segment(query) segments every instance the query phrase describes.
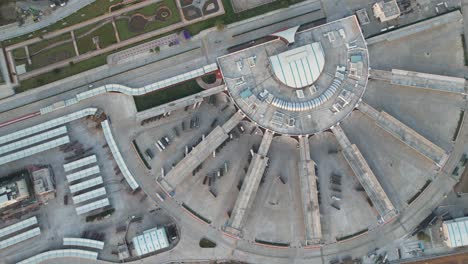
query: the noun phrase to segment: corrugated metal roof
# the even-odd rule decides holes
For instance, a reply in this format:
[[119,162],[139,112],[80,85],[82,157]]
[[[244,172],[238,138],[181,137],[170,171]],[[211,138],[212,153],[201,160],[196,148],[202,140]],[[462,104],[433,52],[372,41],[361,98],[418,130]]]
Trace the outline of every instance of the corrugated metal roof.
[[286,51],[282,53],[269,57],[273,72],[278,80],[290,87],[297,88],[301,88],[310,85],[316,81],[323,69],[325,60],[323,51],[320,42],[316,42]]
[[467,246],[468,244],[468,217],[464,217],[456,219],[452,220],[446,221],[443,224],[446,229],[446,233],[448,241],[450,247],[456,247]]
[[137,255],[139,256],[153,252],[162,249],[169,247],[169,243],[166,232],[164,228],[155,228],[144,231],[142,235],[137,236],[132,239]]

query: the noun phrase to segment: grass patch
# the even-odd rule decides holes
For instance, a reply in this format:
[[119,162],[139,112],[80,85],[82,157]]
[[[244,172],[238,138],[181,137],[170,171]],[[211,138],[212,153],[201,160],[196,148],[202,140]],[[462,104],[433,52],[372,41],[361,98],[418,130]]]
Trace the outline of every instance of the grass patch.
[[24,48],[20,48],[13,50],[13,52],[12,53],[14,58],[15,64],[15,65],[19,65],[26,64],[27,62],[26,56],[26,52]]
[[215,26],[220,23],[227,25],[236,22],[250,18],[270,12],[279,9],[288,7],[293,4],[305,1],[303,0],[283,0],[277,1],[264,5],[259,6],[254,8],[237,13],[234,12],[231,2],[231,0],[222,0],[223,5],[225,10],[225,14],[221,17],[216,17],[193,24],[185,28],[193,35],[196,35],[201,31]]
[[38,37],[43,34],[68,27],[102,15],[108,13],[109,6],[122,2],[122,0],[112,0],[96,0],[96,1],[84,7],[76,12],[57,22],[41,30],[36,31],[29,34],[20,36],[3,42],[7,45],[10,45],[24,41],[31,38]]
[[28,71],[36,69],[58,62],[62,61],[66,59],[76,56],[74,47],[72,43],[68,42],[59,46],[46,50],[35,55],[31,57],[32,64],[27,66]]
[[22,58],[26,57],[26,53],[25,48],[19,48],[12,51],[14,57],[17,58]]
[[44,40],[28,46],[28,47],[30,54],[31,55],[47,47],[48,46],[53,44],[59,42],[67,40],[71,40],[71,35],[70,33],[66,33],[56,37]]
[[155,21],[148,22],[143,30],[139,32],[135,32],[130,30],[129,21],[126,19],[120,19],[116,21],[117,30],[118,30],[121,40],[129,39],[138,35],[160,29],[181,21],[180,15],[174,0],[166,0],[159,3],[150,5],[143,8],[132,11],[123,15],[130,16],[139,13],[143,14],[146,16],[153,16],[156,14],[156,10],[161,7],[164,6],[170,9],[172,13],[171,17],[167,20],[163,22],[155,20]]
[[[116,39],[113,27],[111,23],[107,23],[86,36],[77,39],[77,44],[80,55],[90,51],[96,50],[96,46],[93,42],[93,37],[99,37],[99,44],[100,48],[105,48],[113,44],[117,43],[117,39]],[[93,27],[89,28],[88,31],[92,28],[98,25],[93,25]],[[75,37],[79,37],[76,34]]]
[[15,92],[18,93],[26,91],[36,87],[40,86],[62,79],[82,72],[88,70],[104,65],[106,62],[106,58],[109,53],[108,53],[74,64],[67,67],[63,68],[47,73],[25,80],[21,81],[20,86],[16,88]]
[[203,89],[199,87],[195,80],[191,80],[167,88],[144,95],[140,96],[135,96],[134,99],[136,106],[138,112],[146,110],[169,102],[188,96],[201,92]]
[[[185,28],[193,35],[197,34],[201,31],[215,26],[217,21],[220,21],[225,24],[233,23],[239,21],[269,12],[280,8],[284,8],[292,4],[304,1],[305,0],[286,0],[274,2],[267,5],[260,6],[237,14],[234,12],[230,0],[222,0],[226,13],[222,18],[213,18],[193,24]],[[106,64],[106,57],[113,52],[109,52],[67,67],[61,69],[59,73],[47,73],[27,80],[21,81],[20,87],[16,88],[16,92],[21,92],[77,74],[91,69]],[[136,46],[171,33],[179,32],[182,28],[174,31],[148,39],[139,42],[114,51],[115,52]],[[179,17],[179,11],[171,9],[173,12],[171,20],[176,16]],[[141,102],[142,108],[144,99],[135,99],[135,101]],[[108,2],[103,0],[97,0],[95,3]],[[128,23],[124,21],[125,25],[128,30]],[[29,38],[28,36],[23,36],[23,40]],[[4,43],[11,45],[8,40]],[[122,23],[119,19],[116,23]],[[91,18],[88,14],[87,19]],[[155,100],[159,102],[159,98]],[[76,13],[81,13],[81,10]],[[124,39],[121,34],[121,39]],[[165,4],[169,7],[169,4]],[[14,41],[15,39],[10,40]]]
[[202,248],[214,248],[216,247],[216,243],[206,238],[202,238],[199,242],[199,246]]

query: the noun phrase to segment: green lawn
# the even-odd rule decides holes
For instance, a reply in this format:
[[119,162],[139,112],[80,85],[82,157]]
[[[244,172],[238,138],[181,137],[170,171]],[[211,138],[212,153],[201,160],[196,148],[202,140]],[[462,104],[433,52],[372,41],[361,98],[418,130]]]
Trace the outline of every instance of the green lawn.
[[180,15],[178,11],[174,0],[163,0],[162,2],[144,7],[125,14],[127,16],[131,16],[138,13],[144,14],[146,16],[153,16],[156,12],[156,10],[162,6],[168,7],[172,12],[172,16],[168,20],[163,22],[157,21],[152,21],[148,23],[143,31],[139,32],[133,32],[130,30],[128,20],[124,19],[120,19],[116,21],[117,30],[119,31],[119,35],[122,41],[141,34],[160,29],[181,21]]
[[21,81],[20,86],[16,88],[15,92],[18,93],[23,92],[36,87],[40,86],[74,75],[82,72],[88,70],[104,65],[106,62],[106,56],[110,54],[110,53],[95,57],[94,58],[71,65],[67,67],[56,70],[50,72],[36,77]]
[[[107,13],[110,6],[122,2],[122,0],[97,0],[81,9],[77,12],[43,29],[33,32],[32,33],[8,40],[4,41],[5,45],[10,45],[21,42],[30,38],[37,37],[45,33],[50,32],[70,26],[90,19],[96,17],[103,15]],[[137,3],[142,1],[137,1],[131,4]]]
[[145,95],[139,96],[135,96],[134,99],[136,105],[137,111],[141,111],[167,103],[184,97],[192,95],[199,92],[204,90],[200,87],[199,87],[195,80],[191,80],[186,82],[169,87],[165,89],[153,92]]
[[[12,51],[13,55],[13,56],[15,60],[15,65],[17,65],[26,64],[27,62],[26,58],[25,60],[26,54],[26,52],[24,48],[19,48]],[[23,59],[18,59],[21,58]]]
[[30,54],[31,55],[47,47],[48,46],[58,42],[67,40],[71,40],[71,35],[70,33],[67,33],[63,34],[53,38],[43,40],[34,44],[28,46],[28,47]]
[[[295,3],[301,2],[304,0],[288,0],[278,1],[236,14],[233,11],[230,0],[222,0],[226,12],[225,16],[212,18],[204,21],[199,22],[185,28],[190,31],[192,35],[196,35],[201,31],[215,26],[216,22],[221,20],[225,24],[233,23],[239,21],[269,12],[280,8],[284,8]],[[158,36],[153,38],[148,39],[141,42],[130,45],[118,50],[97,56],[93,58],[62,69],[59,74],[53,73],[49,73],[38,76],[21,82],[21,87],[17,88],[17,92],[21,92],[30,89],[58,80],[62,79],[87,70],[106,64],[106,57],[110,54],[117,51],[126,49],[160,37],[162,36]],[[135,98],[135,101],[140,105],[141,109],[145,108],[145,105],[152,105],[149,103],[142,103],[148,100],[154,100],[152,99],[142,99],[145,97],[141,97],[140,99]],[[181,31],[176,29],[176,31],[167,33],[168,34]],[[122,27],[121,25],[118,32],[121,32]],[[95,2],[99,2],[103,0],[98,0]],[[154,101],[159,104],[158,100]],[[121,21],[117,21],[118,24]]]
[[13,52],[12,52],[14,57],[17,58],[22,58],[26,57],[26,52],[24,48],[20,48],[13,50]]
[[[96,46],[93,42],[93,37],[98,36],[99,38],[100,48],[104,48],[116,43],[117,41],[112,24],[110,22],[97,29],[91,33],[81,38],[78,38],[79,34],[74,36],[79,39],[77,39],[77,44],[80,55],[90,51],[96,50]],[[95,24],[87,30],[89,30],[97,25]],[[80,35],[86,33],[84,32],[80,32]]]
[[73,42],[69,42],[58,46],[51,49],[46,50],[35,55],[31,57],[32,64],[27,66],[28,71],[36,69],[70,58],[76,56],[74,47],[72,43]]

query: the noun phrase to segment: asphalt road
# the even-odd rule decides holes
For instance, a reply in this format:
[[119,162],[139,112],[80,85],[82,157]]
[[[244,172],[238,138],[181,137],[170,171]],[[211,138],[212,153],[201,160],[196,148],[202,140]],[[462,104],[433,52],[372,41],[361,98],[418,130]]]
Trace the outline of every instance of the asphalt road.
[[[182,239],[179,245],[173,250],[143,259],[137,263],[166,263],[172,261],[184,261],[210,259],[235,259],[255,263],[325,263],[339,255],[363,256],[376,247],[381,247],[396,239],[406,236],[440,203],[451,190],[455,180],[448,176],[464,151],[468,137],[468,131],[465,124],[461,129],[459,140],[454,146],[451,156],[440,174],[423,194],[408,208],[400,214],[398,220],[372,230],[366,235],[345,242],[325,245],[321,248],[315,249],[298,248],[282,249],[264,247],[245,240],[239,240],[228,236],[220,230],[214,227],[198,221],[184,211],[178,202],[169,197],[162,203],[157,199],[155,191],[163,191],[155,181],[156,175],[149,175],[134,155],[130,155],[130,142],[133,136],[141,127],[135,123],[133,104],[129,103],[132,98],[119,94],[107,94],[84,101],[77,105],[55,112],[49,115],[63,115],[90,106],[102,108],[112,119],[112,129],[129,168],[137,178],[144,192],[167,212],[173,216],[182,230]],[[43,100],[42,90],[34,90],[29,94],[25,96],[25,101],[17,103],[14,111],[5,112],[1,115],[0,122],[8,118],[12,118],[24,115],[34,111],[45,105],[59,98],[54,98]],[[202,41],[205,51],[205,59],[208,63],[211,59],[211,51],[218,53],[217,45],[220,37],[225,36],[217,32],[213,35],[219,38],[208,38]],[[231,37],[226,37],[221,41],[224,47],[228,44],[245,42],[249,37],[243,37],[237,40],[232,36],[235,29],[242,28],[234,25],[226,30],[224,34],[231,34]],[[197,238],[206,237],[216,242],[218,246],[211,250],[201,250],[195,242]],[[81,260],[80,263],[106,263],[103,261],[89,261]],[[49,263],[64,263],[68,259],[57,259]],[[38,101],[27,106],[29,100]],[[224,48],[219,48],[219,52],[225,52]],[[129,106],[129,109],[122,109],[122,106]],[[464,116],[466,124],[468,118]],[[315,2],[306,2],[311,5]],[[69,88],[74,89],[80,85]],[[4,111],[9,111],[7,106]],[[144,75],[138,78],[146,78]]]

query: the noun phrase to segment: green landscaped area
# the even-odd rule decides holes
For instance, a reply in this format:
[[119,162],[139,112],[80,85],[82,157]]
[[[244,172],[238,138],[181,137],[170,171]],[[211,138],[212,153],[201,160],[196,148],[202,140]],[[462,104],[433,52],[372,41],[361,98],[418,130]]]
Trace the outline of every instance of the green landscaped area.
[[39,42],[29,45],[28,46],[29,51],[30,55],[32,55],[51,45],[61,42],[66,41],[71,41],[71,35],[70,33],[66,33],[49,39],[45,39]]
[[[3,42],[7,45],[11,45],[34,37],[38,37],[48,32],[50,32],[70,26],[108,13],[109,7],[122,2],[122,0],[97,0],[81,9],[77,12],[47,27],[29,34],[21,36]],[[125,6],[128,6],[142,1],[136,1],[132,3]]]
[[75,50],[71,41],[66,43],[50,49],[48,49],[31,56],[31,60],[32,64],[27,66],[28,71],[40,68],[58,62],[71,58],[76,56]]
[[137,111],[142,111],[185,97],[203,91],[203,89],[197,84],[195,80],[191,80],[186,82],[175,85],[162,90],[157,91],[141,96],[135,96],[134,99],[136,105]]
[[231,4],[231,0],[221,0],[223,4],[225,10],[225,14],[220,17],[216,17],[196,23],[186,27],[187,31],[188,29],[192,35],[196,35],[201,31],[209,28],[214,27],[219,23],[226,25],[250,18],[256,16],[264,14],[278,9],[285,8],[293,4],[305,1],[303,0],[278,0],[271,3],[259,6],[255,8],[243,11],[239,13],[235,13]]
[[20,82],[20,86],[14,89],[17,94],[31,89],[37,87],[71,76],[82,72],[88,70],[104,65],[106,62],[106,56],[110,54],[102,54],[104,55],[94,57],[90,59],[74,64],[64,68],[54,70],[45,74],[40,75]]
[[[226,14],[221,17],[217,17],[202,21],[187,27],[167,33],[168,34],[181,31],[180,30],[186,29],[190,31],[192,35],[196,35],[201,31],[215,26],[219,23],[227,24],[232,23],[266,13],[277,9],[284,8],[290,5],[304,1],[302,0],[288,0],[278,1],[239,13],[238,14],[234,13],[230,0],[222,0]],[[17,89],[17,92],[25,91],[54,81],[59,80],[90,69],[106,64],[106,58],[109,53],[93,57],[93,58],[61,69],[60,74],[49,73],[40,75],[27,80],[21,81],[21,87]],[[156,38],[160,37],[160,36],[152,38],[125,47],[114,52],[138,45]],[[144,101],[142,98],[140,101]]]
[[[93,37],[97,37],[99,41],[99,47],[104,48],[116,43],[117,41],[112,23],[109,22],[103,25],[101,24],[94,24],[85,28],[83,28],[75,32],[75,37],[77,40],[77,44],[80,55],[91,51],[96,50],[96,46],[93,41]],[[87,32],[97,27],[99,27],[88,34]],[[85,29],[86,31],[82,30]]]
[[13,51],[13,55],[15,60],[15,64],[18,65],[25,64],[27,63],[26,56],[26,52],[24,48],[19,48],[14,50]]
[[[181,21],[180,15],[174,0],[164,0],[161,2],[156,4],[152,4],[140,9],[135,10],[131,12],[123,14],[127,18],[121,18],[116,20],[116,24],[121,40],[125,40],[141,34],[160,29]],[[172,13],[170,17],[165,21],[153,20],[155,21],[148,21],[144,27],[140,30],[136,31],[131,29],[130,23],[130,19],[133,15],[137,14],[141,14],[147,17],[154,17],[157,11],[160,7],[167,7]]]

